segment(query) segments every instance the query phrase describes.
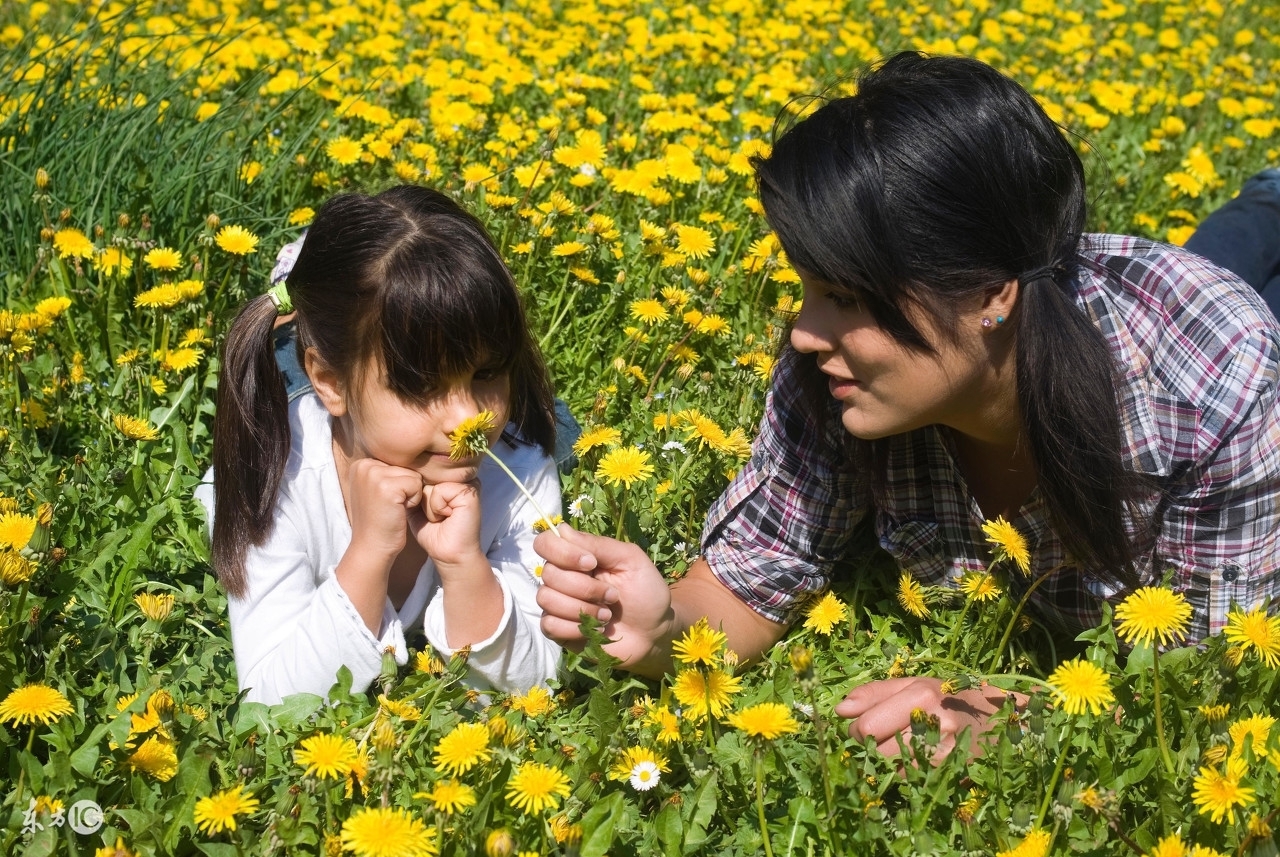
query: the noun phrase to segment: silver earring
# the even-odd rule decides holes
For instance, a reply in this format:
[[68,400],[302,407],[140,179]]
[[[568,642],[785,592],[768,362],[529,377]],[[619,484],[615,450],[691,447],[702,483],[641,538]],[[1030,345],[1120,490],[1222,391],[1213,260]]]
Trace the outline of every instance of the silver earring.
[[981,322],[982,328],[990,328],[992,325],[991,318],[983,317]]

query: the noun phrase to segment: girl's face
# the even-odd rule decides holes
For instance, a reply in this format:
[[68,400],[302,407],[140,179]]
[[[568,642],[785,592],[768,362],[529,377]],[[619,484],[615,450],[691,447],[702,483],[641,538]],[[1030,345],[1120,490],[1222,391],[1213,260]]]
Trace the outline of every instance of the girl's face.
[[479,464],[479,456],[455,461],[450,458],[450,433],[465,420],[487,410],[495,414],[494,427],[488,438],[491,445],[498,440],[509,418],[511,390],[510,375],[503,370],[481,367],[458,377],[447,379],[421,402],[407,403],[386,387],[381,371],[371,372],[355,390],[322,389],[325,379],[313,377],[319,395],[332,415],[337,418],[353,457],[369,457],[386,464],[415,471],[429,484],[469,481],[474,478]]
[[973,412],[982,410],[986,375],[981,336],[964,336],[968,330],[981,331],[981,307],[959,318],[961,341],[952,343],[921,311],[911,315],[911,320],[935,348],[937,353],[924,353],[906,348],[879,328],[868,309],[805,272],[801,272],[805,300],[791,333],[791,343],[799,352],[815,354],[817,366],[828,378],[830,394],[842,403],[842,425],[857,438],[868,440],[900,434],[934,423],[964,430],[972,420]]

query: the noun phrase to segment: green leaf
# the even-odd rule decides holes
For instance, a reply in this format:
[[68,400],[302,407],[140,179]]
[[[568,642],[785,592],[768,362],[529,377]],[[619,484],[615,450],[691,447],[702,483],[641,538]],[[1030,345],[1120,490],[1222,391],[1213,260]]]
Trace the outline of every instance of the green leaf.
[[677,857],[682,854],[683,822],[678,807],[667,803],[658,814],[654,821],[657,836],[663,848],[663,853],[669,857]]
[[617,823],[624,810],[624,800],[622,792],[615,792],[584,815],[581,823],[584,835],[580,848],[581,857],[604,857],[612,844]]

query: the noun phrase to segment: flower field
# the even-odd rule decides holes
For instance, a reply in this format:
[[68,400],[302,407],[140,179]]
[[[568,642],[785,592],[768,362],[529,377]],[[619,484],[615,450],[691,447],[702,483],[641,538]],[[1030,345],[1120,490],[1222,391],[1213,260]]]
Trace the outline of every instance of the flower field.
[[[487,224],[517,278],[558,390],[585,428],[563,493],[574,526],[639,542],[674,577],[696,557],[703,514],[748,455],[777,346],[801,290],[755,200],[749,158],[768,149],[774,123],[810,109],[812,93],[840,93],[860,65],[899,48],[971,54],[1013,74],[1074,134],[1092,180],[1092,228],[1180,242],[1252,173],[1280,162],[1280,8],[1268,3],[1062,0],[645,3],[616,0],[307,3],[258,0],[114,3],[17,0],[0,5],[0,281],[0,746],[0,854],[624,855],[635,854],[1277,855],[1280,807],[1280,617],[1242,609],[1205,645],[1179,647],[1186,603],[1165,589],[1138,590],[1100,627],[1064,647],[1004,594],[1004,579],[1021,573],[1017,530],[991,524],[995,564],[949,591],[927,589],[889,569],[870,546],[763,663],[740,665],[716,630],[698,625],[679,643],[676,675],[651,683],[612,671],[598,648],[567,657],[558,686],[515,697],[467,690],[465,662],[421,650],[363,695],[340,681],[329,700],[297,696],[274,708],[238,701],[223,595],[211,575],[203,514],[191,493],[207,467],[220,342],[239,304],[264,290],[274,257],[333,192],[420,181],[449,191]],[[831,709],[854,684],[896,675],[938,675],[954,690],[985,685],[1030,695],[1024,711],[1008,703],[979,759],[933,757],[939,726],[919,717],[898,761],[846,738]],[[72,830],[82,800],[101,806],[102,826],[87,834]]]

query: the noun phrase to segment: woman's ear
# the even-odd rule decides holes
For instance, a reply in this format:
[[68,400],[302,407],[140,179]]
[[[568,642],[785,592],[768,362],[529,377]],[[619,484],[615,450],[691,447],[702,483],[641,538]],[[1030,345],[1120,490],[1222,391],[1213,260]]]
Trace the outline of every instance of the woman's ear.
[[332,416],[341,417],[346,415],[347,405],[344,392],[336,372],[323,361],[314,347],[307,347],[304,352],[304,368],[318,397]]
[[1020,285],[1018,279],[1014,278],[999,286],[988,289],[984,294],[982,309],[982,316],[999,324],[1004,324],[1012,315],[1017,303]]

